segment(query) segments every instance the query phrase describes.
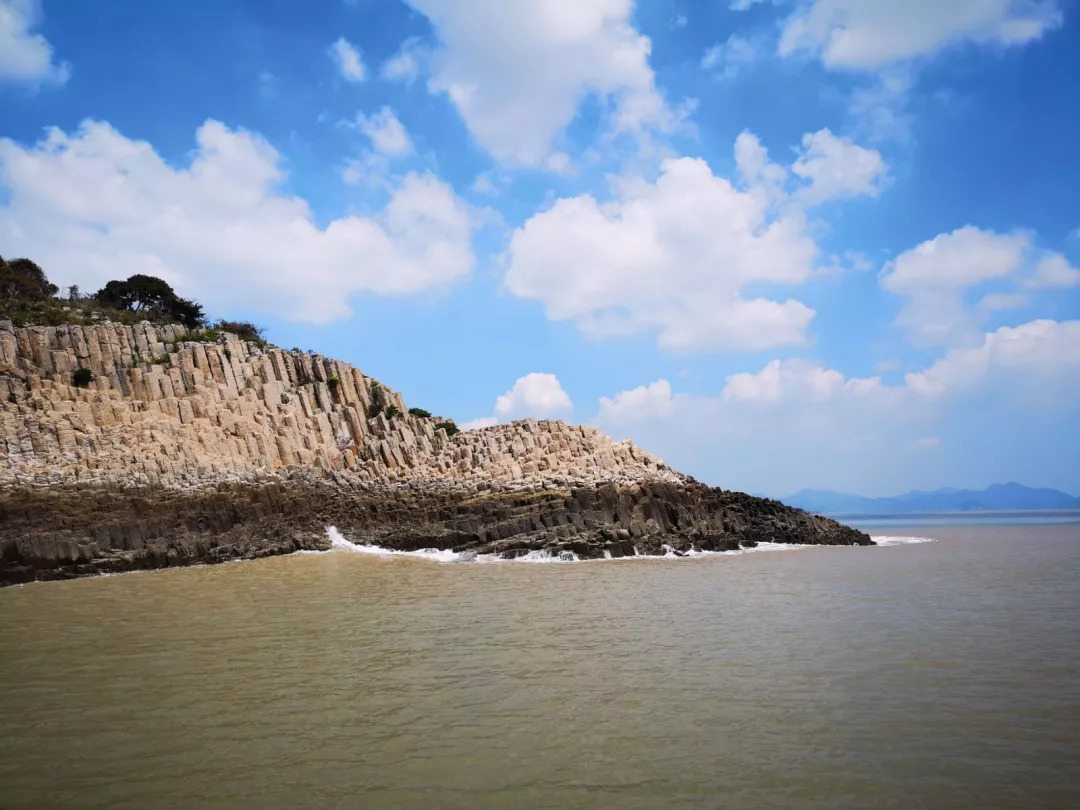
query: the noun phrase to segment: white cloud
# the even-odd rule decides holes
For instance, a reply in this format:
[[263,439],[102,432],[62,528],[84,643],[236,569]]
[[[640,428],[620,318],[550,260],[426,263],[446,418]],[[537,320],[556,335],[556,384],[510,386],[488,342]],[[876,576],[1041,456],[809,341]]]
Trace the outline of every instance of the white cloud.
[[826,66],[832,68],[874,70],[899,62],[931,56],[948,47],[966,42],[1000,46],[1017,46],[1036,40],[1062,23],[1062,14],[1057,0],[905,0],[807,0],[784,24],[779,49],[782,56],[804,53],[819,55]]
[[372,146],[376,152],[391,157],[403,157],[413,152],[413,145],[404,126],[397,117],[393,109],[385,105],[380,111],[369,116],[359,113],[356,118],[356,126],[372,141]]
[[909,110],[910,92],[914,84],[914,71],[906,68],[892,68],[878,74],[870,85],[861,87],[853,91],[848,108],[848,118],[852,131],[862,137],[874,142],[888,141],[907,142],[911,136],[912,116]]
[[86,121],[73,135],[52,128],[36,146],[24,147],[8,139],[0,139],[0,188],[9,191],[9,201],[0,208],[0,241],[10,252],[34,257],[59,284],[77,283],[88,291],[108,280],[140,272],[163,277],[185,295],[203,301],[211,310],[229,308],[258,310],[293,320],[320,323],[350,316],[348,298],[352,293],[409,294],[467,277],[474,264],[471,241],[475,218],[449,187],[430,174],[409,174],[392,190],[386,208],[372,217],[349,216],[331,220],[323,229],[316,224],[306,201],[280,189],[285,177],[278,152],[259,136],[209,120],[196,131],[197,148],[188,166],[170,167],[147,142],[129,140],[106,123]]
[[1063,380],[1072,384],[1080,383],[1080,321],[1056,321],[1043,319],[1032,321],[1017,327],[1004,327],[984,335],[981,344],[970,348],[953,349],[924,372],[906,374],[905,383],[912,391],[930,397],[961,393],[984,384],[991,377],[1022,373],[1030,380],[1040,378],[1043,385],[1034,392],[1039,396],[1048,396],[1050,392],[1046,385],[1048,380]]
[[856,145],[848,138],[838,138],[827,128],[817,132],[804,134],[802,142],[803,149],[798,159],[792,166],[792,172],[811,184],[799,192],[806,202],[814,204],[834,199],[865,195],[876,196],[879,192],[886,173],[885,162],[879,152]]
[[[1064,255],[1049,251],[1037,251],[1032,233],[1024,231],[1000,234],[968,225],[949,233],[941,234],[901,254],[884,268],[881,281],[885,289],[907,297],[896,324],[907,329],[918,345],[955,345],[972,342],[977,338],[979,318],[994,312],[1026,306],[1033,297],[1015,289],[1034,291],[1065,288],[1080,285],[1080,271],[1070,265]],[[966,298],[970,292],[989,282],[1014,286],[1012,290],[995,289],[983,294],[971,307]]]
[[473,192],[487,196],[494,196],[499,192],[499,188],[496,183],[491,172],[481,172],[474,180],[470,187]]
[[742,299],[740,289],[751,282],[797,284],[808,279],[817,250],[798,216],[773,215],[763,195],[736,190],[727,179],[714,176],[703,159],[682,158],[665,161],[656,183],[624,183],[615,202],[602,205],[589,195],[559,200],[549,210],[533,216],[511,237],[506,285],[513,294],[542,302],[551,320],[574,319],[583,330],[595,334],[619,334],[659,327],[661,346],[685,349],[764,348],[802,343],[813,311],[796,300]]
[[612,126],[617,131],[637,131],[647,127],[671,128],[679,118],[669,110],[657,89],[648,59],[652,43],[631,24],[632,0],[544,0],[494,4],[486,0],[407,0],[430,19],[444,47],[432,54],[431,90],[446,93],[479,143],[501,162],[531,166],[541,165],[565,126],[573,119],[581,100],[593,92],[613,103]]
[[342,37],[330,45],[328,49],[328,54],[338,69],[343,78],[350,82],[356,83],[363,82],[366,77],[366,70],[358,49]]
[[968,225],[947,234],[941,234],[903,253],[887,265],[883,278],[885,288],[898,293],[916,292],[929,289],[946,290],[966,287],[985,281],[1004,277],[1019,267],[1030,244],[1030,237],[1025,233],[1002,235]]
[[988,293],[982,297],[975,307],[981,312],[988,313],[1020,308],[1027,305],[1030,301],[1030,296],[1022,293],[1011,293],[998,292],[994,293]]
[[549,170],[560,175],[567,175],[572,173],[574,169],[571,158],[564,152],[558,152],[550,154],[545,162],[545,167]]
[[920,345],[952,345],[973,335],[977,325],[963,298],[965,290],[991,280],[1003,279],[1021,268],[1030,245],[1030,237],[1027,233],[998,234],[968,225],[947,234],[941,234],[903,253],[884,267],[881,285],[889,291],[907,296],[907,300],[897,318],[897,324],[907,329],[913,340]]
[[462,423],[459,427],[462,430],[473,430],[491,427],[499,423],[497,417],[485,417],[483,418],[479,418]]
[[518,379],[510,390],[497,398],[494,409],[497,418],[512,419],[528,417],[543,418],[565,415],[573,410],[572,401],[554,374],[534,372]]
[[723,402],[762,403],[774,403],[792,398],[807,402],[829,401],[841,394],[864,396],[882,391],[880,378],[865,378],[847,379],[838,371],[822,367],[801,359],[773,360],[758,372],[733,374],[728,377],[720,396]]
[[[983,334],[977,347],[951,350],[923,372],[908,374],[901,385],[885,385],[879,377],[848,377],[839,371],[805,359],[773,360],[755,372],[729,374],[719,392],[706,395],[675,393],[665,379],[599,400],[596,422],[618,437],[626,436],[680,468],[716,484],[750,491],[763,489],[779,494],[808,486],[866,492],[867,487],[897,489],[928,480],[924,452],[939,447],[940,429],[961,414],[968,418],[998,406],[1001,429],[1007,433],[1035,413],[1068,421],[1076,411],[1080,388],[1080,321],[1059,322],[1040,320]],[[1062,437],[1060,448],[1065,454],[1078,443],[1075,431]],[[992,463],[1016,460],[991,451]]]
[[669,382],[665,379],[659,379],[653,383],[616,394],[614,398],[601,397],[599,401],[599,418],[605,422],[633,422],[662,417],[668,414],[672,407],[672,390]]
[[70,78],[70,66],[66,63],[55,63],[52,45],[40,34],[31,32],[41,21],[41,0],[0,0],[0,84],[7,83],[23,84],[35,89],[44,85],[62,85]]
[[[599,336],[658,330],[660,346],[674,349],[718,351],[802,345],[814,310],[794,299],[744,298],[741,290],[752,284],[800,284],[810,279],[819,253],[800,204],[783,189],[789,173],[772,162],[756,137],[744,132],[735,143],[736,164],[746,188],[740,191],[728,179],[714,175],[704,159],[678,158],[664,160],[655,183],[634,176],[614,178],[614,200],[603,204],[590,195],[559,199],[547,210],[533,216],[512,234],[505,284],[513,294],[541,302],[552,320],[574,320],[583,331]],[[853,170],[858,182],[814,168],[808,171],[832,193],[854,193],[866,187],[865,172]]]
[[[895,393],[873,378],[868,381],[846,380],[840,373],[805,360],[774,361],[758,372],[730,375],[719,393],[707,395],[672,393],[663,381],[600,400],[596,423],[618,438],[628,437],[652,452],[662,453],[669,463],[715,485],[748,491],[765,490],[777,494],[807,486],[838,486],[835,470],[844,471],[858,456],[874,456],[890,444],[881,434],[883,426],[908,434],[905,443],[927,432],[918,407],[904,409],[887,422],[879,414],[894,410]],[[876,466],[890,472],[896,460],[890,456],[890,464]]]
[[736,169],[746,185],[758,188],[765,188],[782,195],[781,186],[787,181],[788,173],[783,167],[770,161],[766,149],[757,137],[751,133],[744,131],[736,138],[734,150]]
[[1067,288],[1080,285],[1080,269],[1071,266],[1066,258],[1058,253],[1047,253],[1036,265],[1031,276],[1024,280],[1024,286],[1030,289],[1038,290],[1060,288]]
[[422,70],[422,64],[427,55],[419,39],[414,37],[404,41],[397,52],[383,63],[380,70],[381,77],[388,81],[398,81],[410,84],[418,78]]
[[678,14],[673,20],[673,25],[678,28],[682,28],[686,26],[688,22],[688,17],[684,14]]
[[702,69],[714,72],[720,78],[726,80],[734,78],[742,69],[756,61],[758,57],[758,46],[749,40],[736,34],[731,34],[725,42],[715,44],[706,50],[700,63]]
[[392,192],[393,188],[390,160],[386,155],[370,150],[366,150],[357,158],[349,158],[345,160],[341,173],[342,181],[349,185],[363,185]]

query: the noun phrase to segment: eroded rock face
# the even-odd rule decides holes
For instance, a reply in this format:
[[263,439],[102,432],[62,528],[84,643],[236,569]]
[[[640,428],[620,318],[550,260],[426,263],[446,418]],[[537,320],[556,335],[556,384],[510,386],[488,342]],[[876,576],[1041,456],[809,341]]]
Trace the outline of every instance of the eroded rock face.
[[[513,556],[537,549],[567,550],[588,558],[695,548],[721,550],[764,540],[804,543],[870,544],[867,535],[771,501],[705,488],[628,442],[615,442],[597,429],[532,420],[449,436],[432,419],[408,415],[402,396],[346,364],[298,351],[264,350],[229,335],[220,344],[182,343],[180,326],[13,327],[0,320],[0,584],[260,556],[329,547],[324,527],[334,524],[351,539],[400,549],[449,548]],[[74,385],[76,369],[87,369],[94,377],[86,388]]]

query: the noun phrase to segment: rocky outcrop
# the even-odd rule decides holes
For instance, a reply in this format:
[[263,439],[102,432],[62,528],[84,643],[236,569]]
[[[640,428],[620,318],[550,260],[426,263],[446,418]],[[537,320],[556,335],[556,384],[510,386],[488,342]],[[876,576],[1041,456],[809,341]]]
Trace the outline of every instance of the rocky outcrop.
[[628,442],[614,442],[598,429],[532,420],[449,436],[438,418],[409,414],[401,395],[347,364],[309,353],[266,348],[225,335],[217,344],[188,341],[182,326],[120,325],[15,328],[0,320],[0,583],[260,556],[328,546],[324,527],[334,524],[352,539],[403,549],[434,547],[510,555],[545,548],[590,557],[700,548],[724,549],[765,539],[804,543],[869,544],[869,537],[841,525],[770,501],[704,487]]

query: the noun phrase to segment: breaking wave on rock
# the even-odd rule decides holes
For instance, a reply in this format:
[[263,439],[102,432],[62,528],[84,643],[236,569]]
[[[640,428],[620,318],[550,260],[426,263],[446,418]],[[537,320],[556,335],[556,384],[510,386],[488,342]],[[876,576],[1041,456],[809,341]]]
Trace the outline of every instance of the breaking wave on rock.
[[[442,563],[556,563],[675,559],[728,556],[733,556],[771,551],[789,551],[810,549],[813,545],[761,542],[756,547],[730,551],[701,551],[693,550],[679,554],[667,547],[663,555],[636,555],[613,558],[606,552],[605,559],[585,559],[569,551],[534,550],[522,555],[508,556],[493,553],[459,552],[431,548],[412,551],[400,551],[369,544],[358,544],[347,539],[333,526],[326,529],[334,550],[385,557],[397,557],[418,559]],[[327,553],[323,552],[299,552],[304,553]]]
[[877,546],[884,547],[914,544],[920,544],[936,542],[936,538],[927,537],[905,536],[872,536],[871,538]]

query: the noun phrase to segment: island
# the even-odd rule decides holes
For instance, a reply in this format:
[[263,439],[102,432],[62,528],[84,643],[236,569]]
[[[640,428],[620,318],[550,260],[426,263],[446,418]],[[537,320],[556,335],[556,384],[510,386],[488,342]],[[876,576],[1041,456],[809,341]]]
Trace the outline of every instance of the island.
[[461,432],[452,421],[406,404],[401,394],[346,363],[297,349],[274,348],[244,324],[229,332],[227,321],[208,327],[194,311],[193,323],[101,320],[102,310],[59,306],[75,322],[56,325],[21,324],[0,317],[0,585],[330,549],[330,525],[352,541],[398,550],[442,549],[512,558],[541,550],[585,559],[699,551],[731,551],[765,542],[872,546],[866,533],[772,500],[705,486],[627,441],[616,442],[596,428],[534,419]]

